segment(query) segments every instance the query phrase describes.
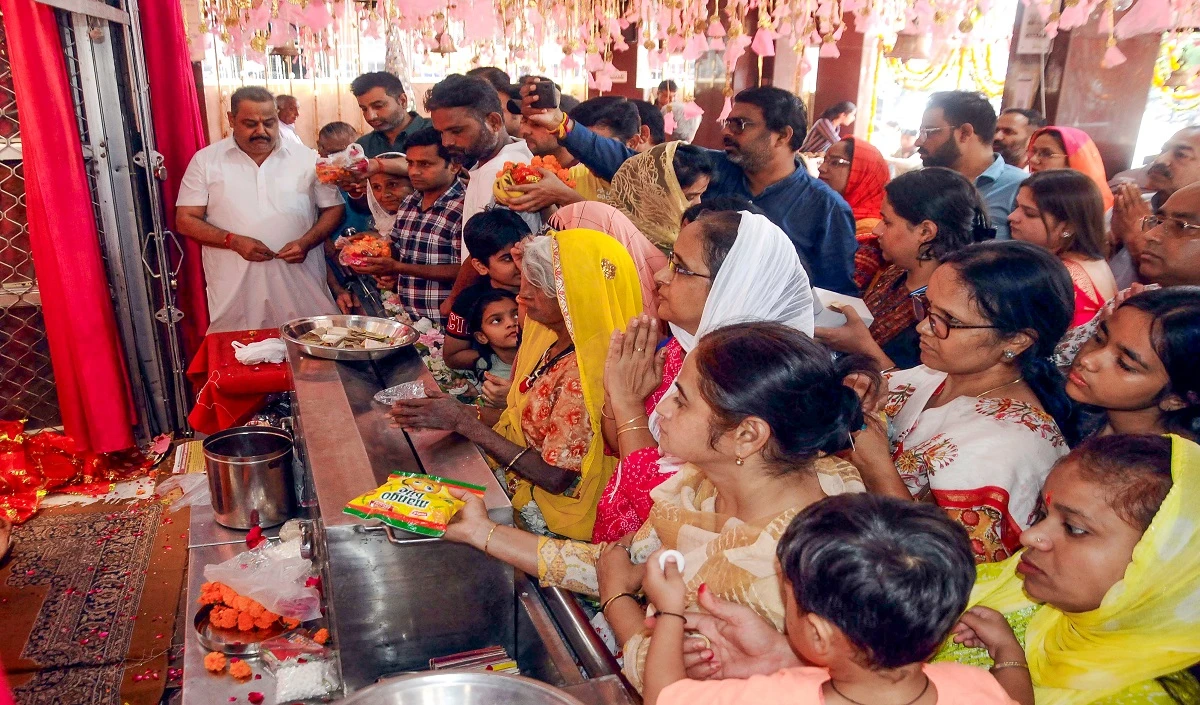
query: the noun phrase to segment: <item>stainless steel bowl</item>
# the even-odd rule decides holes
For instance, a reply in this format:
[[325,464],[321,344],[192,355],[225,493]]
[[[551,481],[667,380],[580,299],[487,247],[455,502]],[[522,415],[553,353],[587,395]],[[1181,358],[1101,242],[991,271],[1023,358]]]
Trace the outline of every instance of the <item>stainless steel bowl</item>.
[[[410,326],[391,319],[354,315],[327,315],[292,320],[280,327],[281,335],[285,340],[296,344],[302,352],[310,356],[324,359],[353,361],[382,360],[411,345],[419,339],[420,333]],[[385,347],[366,350],[343,349],[299,341],[300,337],[318,327],[336,327],[357,328],[390,337],[394,343]],[[317,326],[321,323],[327,324],[323,326]]]
[[580,700],[552,686],[526,677],[486,672],[450,670],[412,674],[388,679],[358,691],[342,701],[343,705],[495,705],[503,703],[519,703],[523,705],[584,705]]

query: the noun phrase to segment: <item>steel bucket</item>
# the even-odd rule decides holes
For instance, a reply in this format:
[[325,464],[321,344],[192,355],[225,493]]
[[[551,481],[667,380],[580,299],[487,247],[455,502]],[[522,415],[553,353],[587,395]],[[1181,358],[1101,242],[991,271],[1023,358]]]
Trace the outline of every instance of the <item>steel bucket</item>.
[[296,509],[295,491],[292,467],[293,439],[286,431],[265,426],[244,426],[226,429],[203,440],[203,449],[215,521],[228,528],[246,530],[256,526],[266,528],[281,524],[293,516]]
[[343,705],[494,705],[505,704],[536,705],[584,705],[580,700],[552,686],[526,677],[477,671],[449,671],[444,671],[413,674],[387,679],[356,692],[342,701]]

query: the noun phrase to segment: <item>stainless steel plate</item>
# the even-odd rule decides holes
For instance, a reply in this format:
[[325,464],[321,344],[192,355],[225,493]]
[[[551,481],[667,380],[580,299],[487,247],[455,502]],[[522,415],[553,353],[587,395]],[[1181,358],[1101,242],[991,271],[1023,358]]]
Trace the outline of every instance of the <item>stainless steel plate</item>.
[[341,701],[345,705],[492,705],[502,703],[519,703],[523,705],[583,705],[582,701],[555,687],[526,677],[488,672],[447,670],[412,674],[383,681],[363,689]]
[[[328,315],[297,319],[280,326],[281,337],[295,344],[307,355],[324,359],[354,361],[382,360],[419,340],[420,333],[410,326],[391,319],[356,315]],[[363,350],[343,349],[303,342],[299,338],[317,327],[335,327],[356,328],[387,336],[392,340],[392,344],[385,347]]]
[[217,651],[236,656],[251,657],[259,655],[261,642],[289,631],[283,626],[278,624],[270,629],[264,630],[259,629],[249,632],[245,632],[234,629],[224,629],[212,625],[208,619],[213,605],[205,605],[196,614],[194,624],[199,642],[208,651]]

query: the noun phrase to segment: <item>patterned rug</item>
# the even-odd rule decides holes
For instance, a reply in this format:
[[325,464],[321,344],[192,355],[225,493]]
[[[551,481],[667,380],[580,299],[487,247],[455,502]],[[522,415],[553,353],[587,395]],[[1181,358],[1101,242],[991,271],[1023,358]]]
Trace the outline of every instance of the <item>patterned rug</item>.
[[188,511],[166,514],[160,501],[145,501],[47,509],[15,530],[13,552],[0,571],[0,657],[20,705],[152,705],[160,700],[167,675],[167,657],[186,566]]

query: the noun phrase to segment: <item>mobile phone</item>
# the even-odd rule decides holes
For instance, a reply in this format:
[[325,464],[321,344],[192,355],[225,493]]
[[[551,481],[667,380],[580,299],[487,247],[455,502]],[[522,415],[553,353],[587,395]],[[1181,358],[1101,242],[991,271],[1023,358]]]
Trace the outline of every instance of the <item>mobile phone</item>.
[[532,107],[536,109],[558,109],[561,96],[560,91],[552,81],[539,79],[535,81],[535,94],[537,97]]

